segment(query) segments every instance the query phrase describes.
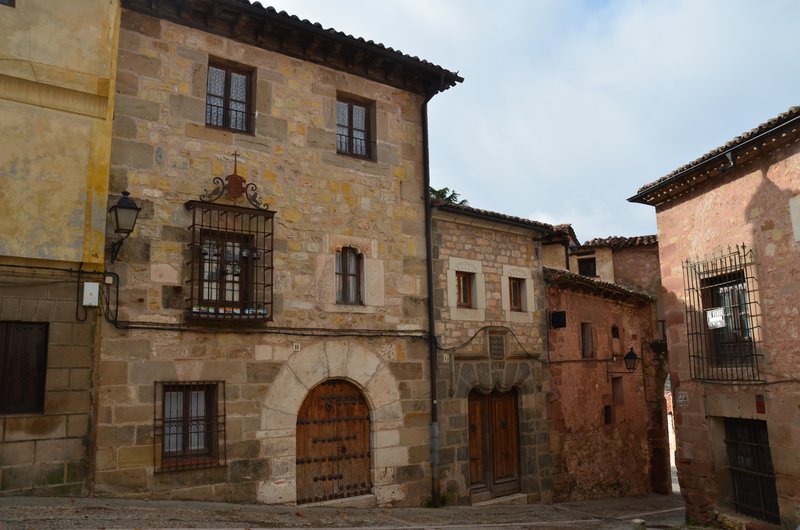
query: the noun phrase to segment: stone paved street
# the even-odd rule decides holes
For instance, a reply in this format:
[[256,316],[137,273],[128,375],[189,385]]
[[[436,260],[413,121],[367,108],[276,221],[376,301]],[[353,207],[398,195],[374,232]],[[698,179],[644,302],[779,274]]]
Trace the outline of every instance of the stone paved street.
[[419,528],[500,528],[509,530],[531,528],[578,528],[611,529],[633,528],[632,519],[644,519],[648,528],[682,528],[684,520],[683,500],[678,494],[554,504],[520,504],[473,507],[417,508],[369,508],[264,506],[205,502],[149,501],[122,499],[49,498],[39,497],[0,497],[0,530],[12,530],[190,528],[364,528],[400,529]]

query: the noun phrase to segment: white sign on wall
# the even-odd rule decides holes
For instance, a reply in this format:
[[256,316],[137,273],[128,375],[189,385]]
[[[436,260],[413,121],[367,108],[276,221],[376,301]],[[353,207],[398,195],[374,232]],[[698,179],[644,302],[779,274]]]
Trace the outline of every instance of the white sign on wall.
[[678,391],[676,397],[676,401],[678,406],[688,406],[688,393],[684,391]]
[[709,329],[716,329],[725,327],[725,315],[724,308],[714,308],[706,311],[707,323]]

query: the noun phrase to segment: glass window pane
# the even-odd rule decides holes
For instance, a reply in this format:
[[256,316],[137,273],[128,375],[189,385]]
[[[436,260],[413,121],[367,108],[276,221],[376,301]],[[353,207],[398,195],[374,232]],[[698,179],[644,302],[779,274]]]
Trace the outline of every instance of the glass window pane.
[[352,249],[348,249],[347,256],[347,272],[353,274],[357,273],[358,269],[357,265],[358,257],[357,252]]
[[208,75],[208,88],[207,90],[208,94],[224,97],[225,79],[225,71],[217,67],[209,66]]
[[164,393],[164,451],[169,453],[182,452],[183,448],[183,396],[182,392],[169,391]]
[[247,98],[247,76],[239,73],[231,73],[231,88],[230,99],[240,102],[246,102]]
[[349,127],[349,123],[348,110],[349,105],[346,103],[337,100],[337,106],[336,110],[337,114],[337,125],[345,126],[345,128]]
[[189,427],[190,431],[189,444],[189,449],[195,451],[205,449],[206,443],[206,394],[204,390],[195,390],[190,392],[190,410]]
[[341,273],[343,272],[342,265],[342,254],[341,250],[336,252],[335,263],[335,269],[336,273]]
[[224,116],[223,99],[215,96],[207,96],[206,117],[206,123],[215,126],[224,126]]
[[230,113],[230,128],[238,130],[246,130],[247,126],[247,111],[245,103],[231,102],[229,111]]
[[357,276],[351,275],[347,275],[348,287],[348,303],[358,303],[359,299],[359,289],[358,280]]
[[353,130],[353,154],[366,155],[367,151],[366,134],[362,131],[357,131]]
[[366,119],[366,108],[362,106],[356,105],[352,105],[353,111],[353,128],[363,130],[365,129]]

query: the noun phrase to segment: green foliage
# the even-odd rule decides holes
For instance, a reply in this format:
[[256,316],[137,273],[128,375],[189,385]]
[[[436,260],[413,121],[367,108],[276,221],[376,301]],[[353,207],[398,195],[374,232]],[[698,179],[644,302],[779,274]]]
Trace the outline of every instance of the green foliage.
[[459,200],[460,194],[454,190],[450,190],[447,186],[440,189],[436,189],[432,187],[429,187],[429,192],[432,199],[437,199],[447,203],[462,206],[468,205],[468,201],[465,199]]

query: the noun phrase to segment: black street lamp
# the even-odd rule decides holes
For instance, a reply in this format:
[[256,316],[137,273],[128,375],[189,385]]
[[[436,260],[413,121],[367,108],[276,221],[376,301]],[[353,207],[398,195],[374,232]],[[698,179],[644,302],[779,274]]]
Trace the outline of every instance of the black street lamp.
[[111,245],[111,263],[115,261],[125,239],[130,235],[134,228],[141,208],[137,206],[135,202],[129,196],[129,191],[123,191],[121,196],[116,205],[109,207],[109,212],[113,229],[115,233],[122,237]]
[[637,363],[639,359],[637,355],[634,351],[632,347],[631,347],[628,352],[623,358],[624,363],[626,368],[629,372],[633,372],[636,368]]

